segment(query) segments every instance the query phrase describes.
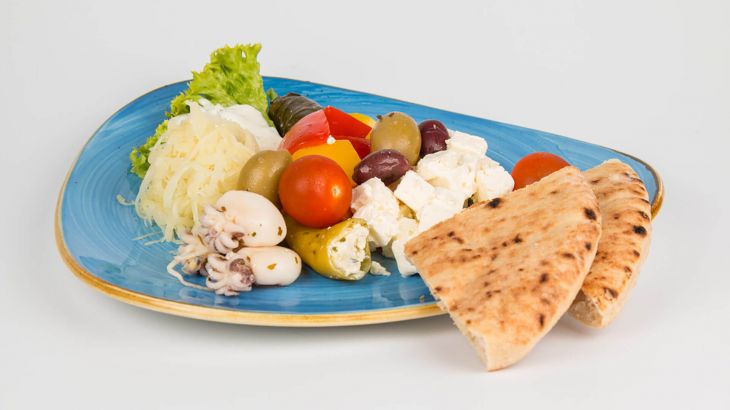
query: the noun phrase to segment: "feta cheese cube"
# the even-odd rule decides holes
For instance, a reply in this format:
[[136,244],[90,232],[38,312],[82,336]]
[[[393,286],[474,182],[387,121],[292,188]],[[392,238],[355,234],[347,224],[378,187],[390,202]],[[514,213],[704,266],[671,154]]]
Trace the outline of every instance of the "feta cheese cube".
[[482,138],[457,131],[453,131],[450,138],[446,140],[447,150],[456,151],[461,153],[474,155],[481,158],[486,154],[488,147],[486,140]]
[[398,225],[398,232],[394,237],[390,244],[381,248],[381,253],[385,256],[392,259],[396,259],[393,248],[393,246],[397,241],[401,241],[403,245],[414,236],[418,233],[418,222],[413,218],[401,216],[398,220],[397,227]]
[[390,189],[378,178],[372,178],[353,189],[351,207],[354,212],[353,217],[364,219],[368,224],[370,230],[369,241],[376,247],[382,247],[387,245],[398,232],[398,224],[399,208],[398,201],[395,197]]
[[458,153],[452,151],[444,150],[424,156],[417,164],[416,170],[419,175],[429,182],[441,178],[451,170],[459,165],[461,157]]
[[403,217],[398,220],[398,230],[397,239],[403,239],[408,240],[412,238],[417,232],[418,223],[415,219],[411,218],[407,218]]
[[407,171],[401,180],[394,192],[395,197],[397,198],[405,204],[415,212],[417,212],[425,205],[429,202],[434,194],[434,187],[430,184],[422,177],[414,171]]
[[409,276],[414,274],[417,272],[416,268],[408,259],[405,254],[405,245],[418,231],[418,223],[415,219],[409,218],[400,218],[398,222],[399,231],[397,236],[393,241],[390,248],[399,270],[402,276]]
[[437,202],[424,207],[419,216],[419,232],[423,232],[438,223],[451,217],[454,213],[452,209],[446,205]]
[[442,221],[447,219],[461,211],[463,202],[456,202],[446,198],[435,197],[429,204],[425,206],[417,216],[419,221],[418,232],[422,232]]
[[461,193],[464,199],[470,197],[476,190],[476,172],[478,164],[478,157],[470,154],[465,154],[450,150],[446,150],[427,155],[420,160],[417,166],[417,170],[418,174],[435,187],[440,187]]
[[397,209],[398,207],[397,201],[393,195],[391,190],[378,178],[372,178],[359,185],[352,190],[352,197],[351,208],[355,211],[364,206],[377,202],[381,202],[383,206],[388,206]]
[[504,195],[513,190],[514,186],[514,181],[510,174],[501,166],[495,161],[487,157],[485,157],[480,160],[478,169],[476,175],[476,183],[477,189],[474,197],[476,201],[487,201]]
[[405,245],[407,240],[398,239],[393,242],[392,247],[392,251],[398,267],[400,274],[404,277],[410,276],[417,273],[417,269],[408,259],[405,254]]
[[463,197],[460,192],[451,190],[446,188],[436,187],[433,201],[439,202],[449,209],[451,209],[454,213],[458,212],[463,209],[466,198]]

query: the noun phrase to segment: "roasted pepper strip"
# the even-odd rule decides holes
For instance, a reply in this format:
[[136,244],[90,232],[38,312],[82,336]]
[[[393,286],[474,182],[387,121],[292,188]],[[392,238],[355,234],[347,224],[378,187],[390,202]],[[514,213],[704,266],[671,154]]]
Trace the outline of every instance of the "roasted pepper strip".
[[[290,217],[286,215],[287,232],[286,241],[289,247],[300,255],[303,261],[319,274],[332,279],[345,280],[358,280],[364,277],[370,268],[371,262],[370,251],[366,235],[364,242],[364,257],[360,262],[359,269],[355,272],[347,272],[336,262],[332,256],[346,241],[348,236],[352,234],[359,226],[368,229],[367,223],[363,220],[358,218],[351,218],[330,227],[322,229],[310,228],[300,225]],[[349,252],[346,248],[338,251]]]

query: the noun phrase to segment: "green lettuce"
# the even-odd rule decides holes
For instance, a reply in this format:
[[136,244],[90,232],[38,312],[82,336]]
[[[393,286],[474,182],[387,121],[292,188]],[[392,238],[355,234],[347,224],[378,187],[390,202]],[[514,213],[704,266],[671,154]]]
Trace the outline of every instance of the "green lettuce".
[[261,49],[260,43],[252,45],[237,45],[232,47],[226,46],[213,52],[210,57],[210,61],[201,72],[193,72],[193,79],[188,85],[188,89],[171,101],[171,109],[167,116],[172,117],[189,111],[186,101],[204,98],[215,104],[226,106],[237,104],[248,104],[257,109],[271,125],[266,112],[268,104],[262,78],[259,72],[260,67],[256,57]]
[[129,155],[131,166],[131,172],[132,172],[141,178],[143,178],[149,168],[150,165],[148,161],[148,157],[151,150],[154,146],[159,138],[167,129],[167,119],[157,127],[153,136],[149,137],[143,145],[133,148]]
[[[238,104],[248,104],[258,110],[269,124],[273,124],[266,113],[268,107],[267,96],[263,86],[263,79],[259,72],[260,66],[257,60],[257,56],[261,49],[261,44],[226,46],[211,53],[210,60],[200,72],[192,71],[193,79],[188,84],[188,89],[176,97],[171,101],[170,110],[167,114],[169,118],[189,112],[187,101],[197,101],[201,98],[205,98],[212,103],[227,106]],[[133,149],[130,154],[131,171],[142,179],[149,168],[148,155],[167,126],[167,120],[157,127],[154,135],[148,138],[144,144]]]
[[269,88],[266,93],[269,103],[274,100],[278,97],[278,93],[273,88]]

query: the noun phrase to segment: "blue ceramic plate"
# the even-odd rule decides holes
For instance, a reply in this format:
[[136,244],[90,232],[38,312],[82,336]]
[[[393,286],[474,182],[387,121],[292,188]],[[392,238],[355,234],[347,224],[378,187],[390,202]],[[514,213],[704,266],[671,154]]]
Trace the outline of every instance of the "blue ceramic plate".
[[[237,323],[284,326],[316,326],[365,324],[409,319],[440,314],[433,299],[419,275],[401,278],[393,261],[374,256],[394,274],[388,277],[367,275],[362,281],[346,282],[326,279],[307,268],[293,285],[286,287],[262,287],[236,297],[225,297],[183,286],[165,272],[175,246],[168,243],[145,246],[145,240],[134,239],[155,231],[140,220],[132,207],[123,205],[115,198],[119,195],[130,200],[136,196],[140,180],[129,172],[128,154],[132,148],[144,142],[162,120],[171,99],[187,88],[184,81],[157,89],[133,101],[109,118],[87,142],[73,165],[61,190],[56,215],[56,238],[61,255],[75,274],[102,292],[132,304],[164,312],[195,318]],[[661,204],[662,186],[660,178],[649,165],[634,157],[603,147],[547,133],[436,109],[383,97],[309,82],[269,77],[264,80],[266,87],[274,87],[279,93],[294,92],[308,96],[323,105],[332,105],[349,112],[359,112],[373,116],[391,111],[403,111],[419,121],[430,118],[440,119],[448,128],[487,138],[489,145],[489,155],[510,170],[519,158],[534,151],[555,152],[583,170],[610,158],[618,158],[632,166],[644,181],[649,192],[655,214]]]

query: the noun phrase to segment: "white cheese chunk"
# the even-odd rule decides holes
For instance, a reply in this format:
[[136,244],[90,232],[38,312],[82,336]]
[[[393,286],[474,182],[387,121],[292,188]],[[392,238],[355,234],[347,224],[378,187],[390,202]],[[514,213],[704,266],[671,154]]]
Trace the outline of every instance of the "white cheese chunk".
[[376,261],[372,260],[369,272],[373,275],[383,276],[387,276],[391,275],[391,272],[389,271],[382,265]]
[[418,224],[416,220],[412,218],[402,217],[398,221],[398,230],[397,239],[405,239],[407,240],[413,237],[417,232],[417,228]]
[[435,181],[444,178],[449,172],[452,169],[459,166],[461,157],[459,154],[452,151],[444,150],[424,156],[417,164],[416,170],[419,175],[429,182]]
[[440,222],[449,218],[454,214],[451,208],[441,203],[433,203],[423,209],[419,217],[419,231],[421,232],[426,230]]
[[476,183],[477,189],[474,197],[477,202],[490,200],[504,195],[512,191],[514,187],[514,181],[510,174],[501,166],[495,161],[487,157],[483,157],[479,163],[479,167],[476,174]]
[[446,140],[447,150],[460,152],[461,153],[474,155],[478,157],[482,157],[486,154],[488,147],[486,140],[482,138],[457,131],[453,131],[449,139]]
[[333,241],[336,245],[332,246],[327,249],[328,255],[333,265],[347,276],[356,279],[360,278],[365,274],[362,270],[362,263],[369,255],[366,249],[369,234],[369,230],[360,224],[353,227],[346,235]]
[[409,276],[417,273],[416,267],[409,261],[405,254],[405,244],[414,236],[418,233],[418,223],[415,219],[409,218],[400,218],[398,221],[398,234],[391,244],[390,248],[395,259],[398,269],[402,276]]
[[434,187],[430,184],[422,177],[414,171],[407,171],[401,180],[394,192],[395,197],[397,198],[405,204],[415,212],[417,212],[430,201],[433,196],[435,191]]
[[397,222],[399,214],[399,208],[398,201],[395,197],[390,189],[378,178],[372,178],[353,189],[351,207],[354,213],[353,217],[364,219],[368,224],[370,231],[369,241],[376,247],[381,247],[386,246],[397,233],[398,227]]
[[398,267],[400,274],[404,277],[410,276],[417,273],[417,269],[407,258],[405,254],[405,245],[407,240],[398,239],[393,242],[392,247],[392,251]]
[[464,154],[456,151],[446,150],[427,155],[418,162],[417,169],[418,174],[435,187],[441,187],[460,193],[464,199],[470,197],[476,190],[476,173],[479,157],[469,154]]
[[464,206],[465,200],[460,192],[451,190],[446,188],[438,187],[435,190],[434,197],[432,201],[437,201],[441,203],[446,207],[451,210],[455,213],[460,211]]
[[420,232],[424,231],[436,224],[451,217],[462,210],[464,201],[459,193],[443,188],[437,188],[433,199],[417,215],[419,223],[418,230]]

